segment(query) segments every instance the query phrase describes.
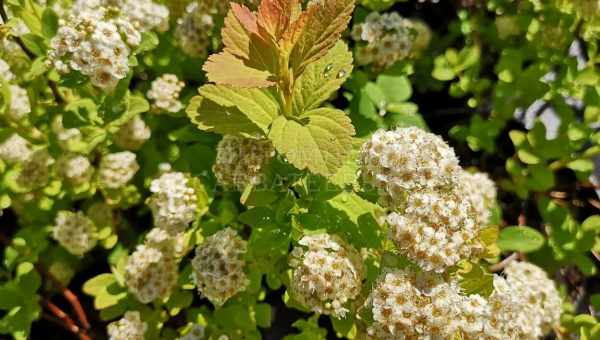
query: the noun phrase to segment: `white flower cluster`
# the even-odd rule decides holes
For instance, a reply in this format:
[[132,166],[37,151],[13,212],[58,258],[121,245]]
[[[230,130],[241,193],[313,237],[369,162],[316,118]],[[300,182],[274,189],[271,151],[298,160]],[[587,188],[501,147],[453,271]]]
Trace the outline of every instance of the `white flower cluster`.
[[239,191],[243,191],[248,184],[260,184],[262,180],[263,171],[265,167],[275,154],[275,151],[270,141],[266,140],[259,140],[229,135],[225,135],[218,145],[216,161],[213,167],[213,171],[217,179],[218,183],[227,188],[233,188]]
[[13,85],[9,85],[11,101],[8,112],[8,117],[14,121],[18,121],[23,119],[31,112],[31,108],[29,98],[26,90],[17,85]]
[[352,38],[359,43],[356,56],[359,63],[364,65],[371,64],[379,68],[386,68],[401,60],[405,59],[427,47],[431,34],[428,27],[424,23],[420,22],[416,23],[411,20],[404,18],[395,12],[381,14],[376,12],[372,12],[366,17],[365,22],[355,26],[352,31]]
[[129,151],[124,151],[122,152],[108,154],[102,157],[99,167],[98,176],[99,186],[104,189],[118,189],[126,185],[133,177],[139,169],[139,166],[136,160],[136,155]]
[[[141,34],[117,7],[91,6],[83,5],[74,7],[70,14],[62,20],[56,36],[52,39],[50,45],[49,60],[59,72],[67,73],[73,70],[90,77],[92,84],[100,88],[114,88],[120,79],[125,78],[129,70],[128,60],[132,49],[141,42]],[[88,3],[86,0],[81,3]]]
[[361,153],[362,174],[365,181],[377,188],[381,198],[382,205],[392,207],[402,205],[406,199],[407,191],[422,189],[434,189],[448,187],[455,183],[460,172],[460,166],[453,149],[438,136],[415,127],[409,127],[389,131],[379,130],[363,145]]
[[141,320],[140,312],[134,311],[127,311],[124,316],[124,317],[117,321],[110,323],[107,328],[109,340],[144,340],[144,334],[148,327],[146,323]]
[[136,250],[129,256],[125,271],[125,276],[126,284],[130,292],[142,303],[149,303],[158,299],[162,299],[168,297],[178,278],[178,267],[172,250],[166,249],[161,249],[161,247],[154,247],[149,244],[137,245]]
[[0,159],[10,164],[24,161],[29,158],[32,152],[31,147],[29,142],[16,133],[14,133],[0,143]]
[[[546,326],[557,325],[560,311],[560,299],[551,281],[546,285],[553,288],[551,304],[542,305],[542,300],[527,301],[528,294],[523,294],[523,288],[528,292],[538,286],[538,281],[531,281],[524,287],[517,284],[508,279],[495,275],[493,280],[494,292],[487,298],[477,295],[463,295],[457,281],[444,279],[442,275],[414,271],[408,269],[387,272],[382,275],[371,294],[368,301],[372,309],[374,322],[368,330],[370,335],[378,339],[450,339],[457,335],[462,339],[502,340],[507,339],[519,340],[530,339],[538,339],[548,332],[549,328],[542,328],[537,317],[545,306],[552,310],[545,310],[546,315],[552,315]],[[531,314],[530,308],[538,309],[535,314]]]
[[76,0],[71,8],[71,12],[77,13],[101,10],[106,9],[110,9],[117,12],[112,14],[122,17],[118,19],[126,20],[131,23],[134,28],[140,32],[144,32],[153,30],[164,31],[168,30],[169,22],[169,11],[167,7],[150,0]]
[[53,121],[51,125],[53,133],[56,135],[56,138],[61,149],[65,151],[71,151],[76,148],[83,138],[82,134],[80,130],[76,128],[65,128],[63,124],[63,118],[59,114]]
[[187,227],[197,216],[197,193],[189,177],[183,173],[179,172],[167,172],[151,182],[150,190],[152,194],[147,203],[153,212],[154,222],[157,227],[164,229],[173,235],[184,231]]
[[192,261],[194,279],[198,289],[199,293],[207,298],[216,306],[222,306],[227,300],[245,289],[249,282],[244,271],[245,263],[244,257],[247,249],[247,242],[240,238],[234,230],[230,228],[226,228],[206,238],[204,242],[196,248],[195,256]]
[[481,228],[475,223],[473,207],[464,198],[454,192],[449,192],[429,190],[410,193],[410,197],[401,213],[393,212],[387,216],[387,221],[390,227],[390,237],[396,245],[400,252],[420,266],[423,270],[441,272],[454,265],[462,259],[466,259],[477,255],[485,248],[473,237],[479,234]]
[[481,226],[484,226],[488,225],[490,221],[491,211],[497,196],[497,190],[495,184],[486,173],[470,173],[466,171],[462,171],[459,177],[460,192],[465,195],[466,198],[472,206],[475,211],[476,223]]
[[0,77],[5,81],[11,81],[15,79],[15,75],[11,72],[10,67],[3,59],[0,59]]
[[171,113],[179,112],[183,107],[183,106],[179,99],[180,93],[185,86],[184,82],[179,80],[176,75],[170,74],[163,74],[162,76],[154,80],[151,84],[151,89],[147,92],[147,96],[152,102],[154,111],[158,113],[165,111]]
[[482,227],[488,223],[491,208],[496,197],[496,190],[493,182],[483,174],[472,175],[461,169],[453,149],[437,136],[414,127],[396,129],[396,131],[377,131],[363,146],[361,153],[362,176],[365,182],[373,185],[378,189],[381,204],[393,210],[386,219],[390,227],[389,235],[401,253],[427,271],[443,272],[463,259],[476,258],[484,252],[484,245],[478,238]]
[[292,251],[289,262],[293,270],[290,289],[293,297],[302,304],[309,307],[314,311],[323,314],[331,315],[337,318],[343,318],[349,310],[345,307],[346,303],[354,298],[360,293],[362,281],[364,277],[364,268],[361,257],[357,250],[336,235],[323,234],[305,236],[299,241],[299,245]]
[[505,268],[504,273],[506,274],[508,284],[513,287],[516,292],[519,299],[523,302],[522,311],[529,322],[529,325],[527,334],[531,334],[533,338],[539,338],[551,331],[553,327],[559,324],[562,301],[555,284],[548,276],[544,270],[528,262],[517,262],[513,261]]
[[67,211],[59,211],[56,217],[54,226],[52,231],[52,235],[55,240],[72,254],[80,256],[94,248],[97,242],[96,231],[96,227],[90,219],[81,212],[74,213]]
[[144,121],[139,116],[135,116],[121,127],[115,135],[114,140],[115,144],[120,147],[127,150],[138,150],[151,136],[151,131]]
[[60,177],[68,183],[74,185],[79,185],[87,183],[92,177],[94,170],[88,158],[82,155],[72,154],[67,154],[60,157],[57,162],[57,171]]

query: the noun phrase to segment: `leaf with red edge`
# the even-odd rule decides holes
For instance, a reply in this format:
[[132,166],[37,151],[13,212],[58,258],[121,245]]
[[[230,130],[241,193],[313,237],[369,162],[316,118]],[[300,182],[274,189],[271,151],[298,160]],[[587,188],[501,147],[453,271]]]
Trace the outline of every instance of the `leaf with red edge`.
[[299,4],[299,0],[262,0],[258,8],[257,21],[259,26],[263,28],[272,39],[277,42],[288,28],[293,19],[293,15]]
[[292,67],[295,71],[294,74],[299,75],[307,65],[317,60],[326,54],[336,43],[340,38],[342,33],[347,27],[351,18],[355,5],[353,0],[329,0],[325,1],[313,1],[306,10],[308,17],[305,25],[303,31],[293,49],[290,60]]
[[270,72],[256,69],[245,65],[242,60],[237,58],[229,52],[224,52],[211,55],[203,66],[203,70],[207,73],[208,80],[220,85],[230,85],[235,87],[248,88],[260,88],[273,86],[275,83],[271,81],[272,75]]

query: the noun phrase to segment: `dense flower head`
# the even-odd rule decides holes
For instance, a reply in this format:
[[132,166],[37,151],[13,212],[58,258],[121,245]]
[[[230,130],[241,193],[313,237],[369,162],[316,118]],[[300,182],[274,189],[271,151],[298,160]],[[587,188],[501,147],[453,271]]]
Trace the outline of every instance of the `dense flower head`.
[[15,75],[11,72],[10,65],[6,63],[7,62],[2,59],[0,59],[0,77],[5,81],[11,81],[15,79]]
[[76,0],[71,9],[72,13],[77,13],[93,11],[104,11],[108,9],[111,15],[120,25],[122,21],[126,21],[131,24],[134,28],[140,32],[144,32],[153,30],[164,31],[168,30],[169,20],[169,11],[167,7],[151,0]]
[[148,199],[148,203],[153,213],[155,225],[168,231],[175,233],[184,231],[187,227],[197,216],[197,194],[188,175],[180,172],[167,172],[151,182],[150,189],[152,196]]
[[91,6],[98,1],[89,2],[85,0],[75,4],[70,14],[62,20],[56,36],[50,42],[49,60],[59,72],[66,73],[73,71],[78,71],[89,77],[93,85],[102,88],[114,88],[120,79],[125,78],[129,70],[128,60],[132,48],[136,47],[141,41],[141,34],[134,26],[122,13],[119,7]]
[[228,188],[233,188],[239,191],[243,191],[246,186],[250,184],[260,184],[262,181],[263,171],[265,167],[275,154],[275,151],[270,141],[266,140],[260,140],[229,135],[225,135],[218,145],[216,161],[213,167],[213,171],[217,179],[218,183]]
[[450,339],[458,335],[464,340],[538,339],[540,335],[532,333],[530,326],[531,321],[524,306],[528,303],[519,295],[518,287],[513,287],[502,276],[494,275],[493,280],[494,291],[487,299],[477,294],[469,295],[463,293],[457,280],[436,274],[420,272],[407,268],[402,270],[386,271],[379,279],[368,300],[372,310],[374,322],[368,330],[371,336],[377,339]]
[[39,149],[30,154],[28,158],[21,163],[21,167],[17,179],[17,183],[24,188],[35,189],[40,188],[47,184],[50,178],[51,167],[55,161],[51,156],[46,149]]
[[68,251],[75,255],[81,256],[93,248],[94,248],[97,242],[96,231],[96,227],[92,221],[87,216],[81,212],[59,211],[56,217],[54,226],[52,230],[52,235],[55,240]]
[[120,320],[110,323],[107,328],[109,340],[144,340],[144,334],[148,327],[146,323],[141,320],[140,312],[135,311],[127,311],[124,316]]
[[8,163],[15,163],[24,161],[29,158],[32,152],[30,143],[26,139],[22,138],[19,134],[13,133],[7,138],[0,142],[0,159]]
[[187,54],[194,57],[203,57],[209,52],[211,34],[215,26],[215,19],[213,16],[217,9],[212,5],[219,2],[212,1],[200,0],[191,3],[187,6],[183,17],[179,19],[175,34],[178,43],[182,50]]
[[399,128],[393,131],[378,130],[362,147],[360,159],[362,166],[362,176],[366,183],[373,185],[379,190],[381,205],[393,207],[402,204],[406,199],[407,191],[419,189],[430,189],[448,187],[455,184],[460,170],[457,158],[452,148],[438,136],[415,127]]
[[463,195],[472,206],[475,211],[476,223],[480,226],[486,226],[490,223],[491,210],[496,200],[497,192],[495,183],[491,180],[487,174],[483,173],[470,173],[466,171],[461,171],[459,178],[459,185],[461,194]]
[[163,249],[146,244],[136,246],[136,250],[129,256],[125,271],[125,280],[129,291],[142,303],[149,303],[158,299],[162,299],[168,297],[178,278],[178,266],[172,252],[163,251]]
[[158,227],[154,227],[151,231],[146,234],[144,244],[151,247],[159,250],[164,253],[168,253],[177,258],[181,257],[184,253],[186,244],[186,240],[185,233],[181,232],[175,234],[164,229]]
[[454,282],[449,283],[444,281],[440,275],[421,273],[410,270],[397,270],[384,273],[374,288],[369,298],[374,321],[369,330],[369,334],[378,339],[425,339],[434,338],[447,339],[458,330],[460,324],[459,311],[462,299],[458,285]]
[[245,289],[249,282],[244,271],[245,265],[244,257],[247,249],[247,242],[240,238],[234,230],[230,228],[226,228],[206,238],[204,242],[196,248],[195,256],[192,261],[194,279],[196,283],[199,293],[207,298],[216,306],[222,306],[227,300]]
[[309,235],[305,236],[299,241],[299,245],[292,251],[289,263],[293,270],[290,290],[294,298],[304,305],[319,313],[331,315],[339,318],[344,317],[349,310],[345,307],[346,303],[353,299],[360,293],[362,281],[364,276],[364,269],[361,257],[357,250],[336,235],[324,234]]
[[122,151],[124,152],[113,153],[105,155],[101,160],[98,173],[99,177],[98,179],[100,187],[107,189],[118,189],[126,185],[133,177],[139,169],[139,166],[136,160],[136,155],[129,151]]
[[551,331],[553,327],[559,324],[562,301],[555,284],[548,276],[544,270],[533,264],[526,262],[519,262],[513,261],[505,268],[504,272],[506,275],[508,284],[517,292],[520,300],[525,302],[522,307],[525,314],[530,321],[529,333],[535,338],[539,338]]
[[24,118],[31,112],[31,108],[29,98],[26,90],[17,85],[9,85],[10,95],[11,101],[8,112],[8,116],[14,121],[18,121]]
[[154,110],[158,113],[165,111],[171,113],[175,113],[181,110],[183,106],[179,98],[181,91],[185,87],[185,83],[179,80],[176,75],[170,74],[164,74],[153,81],[151,85],[151,89],[147,92],[147,96],[152,102]]
[[115,144],[124,149],[129,150],[136,150],[140,148],[151,136],[151,131],[144,121],[139,116],[135,116],[121,127],[115,135],[114,140]]
[[412,192],[402,211],[389,213],[387,220],[390,227],[389,235],[396,245],[400,252],[419,265],[423,270],[441,272],[454,265],[460,260],[475,257],[482,252],[484,247],[477,239],[481,230],[475,222],[474,211],[471,205],[455,192],[450,192],[431,190]]
[[82,155],[72,154],[66,154],[57,159],[57,171],[60,177],[70,184],[77,185],[83,184],[87,182],[91,179],[94,170],[88,158]]
[[63,124],[63,120],[62,116],[57,116],[52,122],[51,126],[52,130],[56,137],[58,143],[61,149],[65,151],[73,151],[82,142],[83,136],[80,130],[76,128],[65,128]]
[[421,22],[419,27],[412,21],[401,16],[397,12],[379,14],[381,13],[372,12],[365,18],[365,22],[355,26],[352,31],[352,38],[359,43],[357,50],[357,61],[361,64],[372,64],[376,67],[381,68],[385,68],[418,52],[418,50],[427,47],[431,35],[429,31],[424,29]]

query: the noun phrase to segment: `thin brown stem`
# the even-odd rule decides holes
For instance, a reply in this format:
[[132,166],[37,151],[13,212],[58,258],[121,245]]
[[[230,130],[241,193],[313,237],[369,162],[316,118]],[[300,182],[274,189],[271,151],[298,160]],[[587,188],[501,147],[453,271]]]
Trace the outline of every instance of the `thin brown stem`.
[[518,253],[512,253],[512,254],[501,261],[489,267],[490,272],[498,272],[503,270],[507,265],[513,261],[518,259],[519,255]]
[[74,311],[81,326],[86,330],[90,329],[90,325],[86,314],[84,309],[81,304],[78,298],[70,289],[66,287],[55,277],[51,273],[46,270],[40,265],[36,264],[35,266],[38,272],[47,278],[60,290],[62,294],[69,303]]
[[68,314],[67,314],[61,309],[49,300],[44,298],[43,301],[44,307],[56,317],[64,324],[65,328],[78,336],[80,340],[92,340],[89,336],[78,327]]

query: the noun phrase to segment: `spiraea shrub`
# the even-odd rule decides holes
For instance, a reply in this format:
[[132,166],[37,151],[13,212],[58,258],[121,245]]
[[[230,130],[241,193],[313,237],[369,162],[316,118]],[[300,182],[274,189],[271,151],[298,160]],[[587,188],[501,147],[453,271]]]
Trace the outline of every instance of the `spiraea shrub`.
[[600,3],[596,0],[96,0],[0,0],[0,339],[222,340],[235,339],[374,339],[461,340],[600,339],[598,269],[600,249]]

